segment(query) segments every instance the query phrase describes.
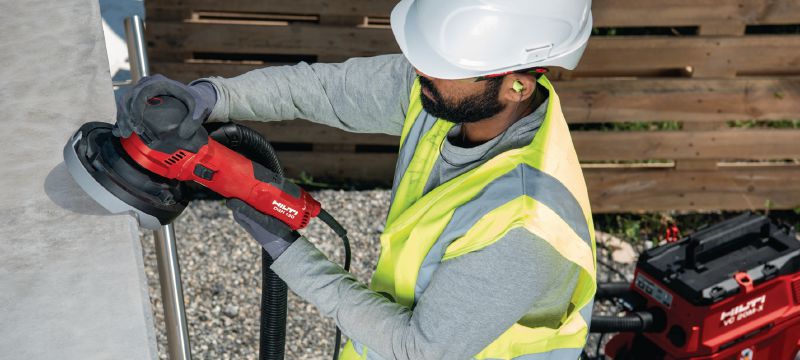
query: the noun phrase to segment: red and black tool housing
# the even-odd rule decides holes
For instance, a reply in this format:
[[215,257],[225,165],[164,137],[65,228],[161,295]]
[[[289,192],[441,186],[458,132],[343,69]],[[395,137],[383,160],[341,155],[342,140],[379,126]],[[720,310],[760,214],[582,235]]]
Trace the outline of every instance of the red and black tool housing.
[[165,96],[149,99],[144,111],[142,127],[138,133],[119,140],[128,156],[145,169],[164,178],[182,181],[193,181],[226,198],[238,198],[263,213],[279,219],[294,229],[304,228],[312,218],[320,213],[320,204],[302,189],[265,167],[226,147],[210,137],[208,133],[203,127],[199,127],[192,133],[181,137],[180,130],[181,123],[187,120],[188,108],[176,98]]
[[614,359],[794,359],[800,348],[800,243],[790,227],[776,225],[764,216],[745,214],[700,231],[678,242],[647,251],[639,259],[631,289],[646,300],[645,309],[665,313],[666,324],[660,332],[624,333],[616,336],[605,346],[606,354]]

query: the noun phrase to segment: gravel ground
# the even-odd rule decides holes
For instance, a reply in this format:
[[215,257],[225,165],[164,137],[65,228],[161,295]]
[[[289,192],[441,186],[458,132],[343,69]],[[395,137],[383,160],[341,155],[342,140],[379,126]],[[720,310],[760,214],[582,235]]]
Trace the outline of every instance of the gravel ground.
[[[199,201],[192,204],[175,223],[177,242],[193,359],[257,359],[258,337],[260,293],[260,248],[232,219],[230,213],[221,201]],[[348,229],[353,256],[351,270],[360,281],[367,281],[376,265],[379,252],[379,236],[383,228],[390,198],[389,190],[357,191],[340,191],[326,190],[312,193],[328,211]],[[314,307],[289,291],[286,359],[327,359],[331,357],[334,332],[334,324],[330,319],[322,318]],[[151,301],[155,316],[160,358],[166,359],[166,341],[152,232],[142,231],[142,240]],[[318,220],[313,220],[304,232],[329,257],[341,263],[344,258],[340,239]],[[605,267],[599,266],[598,281],[621,280],[619,275],[609,273]],[[587,345],[587,354],[594,355],[598,336],[592,334]],[[597,303],[594,312],[613,311],[613,304]],[[610,252],[599,247],[598,258],[613,263]],[[634,265],[614,263],[617,267],[630,276]]]

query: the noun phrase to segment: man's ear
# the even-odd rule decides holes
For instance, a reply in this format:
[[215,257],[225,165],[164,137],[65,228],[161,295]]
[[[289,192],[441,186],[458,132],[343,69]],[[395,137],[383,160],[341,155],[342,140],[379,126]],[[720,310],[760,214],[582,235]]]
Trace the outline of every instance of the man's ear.
[[528,100],[534,93],[536,89],[536,77],[530,74],[518,74],[510,74],[505,77],[500,92],[501,96],[508,102],[522,102]]

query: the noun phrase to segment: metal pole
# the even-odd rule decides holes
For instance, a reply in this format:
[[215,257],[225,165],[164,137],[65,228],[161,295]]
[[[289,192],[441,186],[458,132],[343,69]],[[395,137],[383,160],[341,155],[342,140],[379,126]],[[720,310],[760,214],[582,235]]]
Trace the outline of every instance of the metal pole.
[[[180,267],[178,259],[174,229],[172,224],[168,224],[154,231],[154,236],[165,323],[168,347],[168,355],[170,360],[190,360],[191,356],[180,274]],[[124,20],[129,59],[131,69],[132,83],[138,82],[141,78],[149,75],[149,67],[143,33],[143,21],[137,14]]]
[[126,39],[129,56],[130,69],[133,83],[138,82],[142,77],[149,76],[149,65],[144,38],[144,27],[143,20],[137,15],[132,15],[134,16],[125,18],[124,22],[126,35]]
[[180,270],[176,246],[174,229],[172,224],[168,224],[154,231],[156,252],[164,313],[168,345],[168,354],[170,360],[187,360],[191,359],[190,347],[188,333],[180,275]]

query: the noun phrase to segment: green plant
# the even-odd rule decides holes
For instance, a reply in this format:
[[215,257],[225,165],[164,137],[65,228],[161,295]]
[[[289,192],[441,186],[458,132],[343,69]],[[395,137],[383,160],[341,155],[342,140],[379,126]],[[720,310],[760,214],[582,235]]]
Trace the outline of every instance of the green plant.
[[787,120],[775,120],[771,121],[759,120],[742,120],[728,121],[727,123],[728,127],[733,128],[742,128],[746,129],[755,128],[788,129],[795,129],[800,128],[800,120]]
[[623,213],[617,214],[599,214],[594,216],[595,223],[598,229],[633,244],[638,244],[646,240],[652,240],[657,241],[663,231],[663,224],[670,218],[666,215],[658,213],[645,213],[639,214]]
[[600,123],[570,124],[569,127],[571,131],[581,130],[582,131],[672,131],[681,129],[681,124],[677,121],[651,121],[647,122],[620,122]]

